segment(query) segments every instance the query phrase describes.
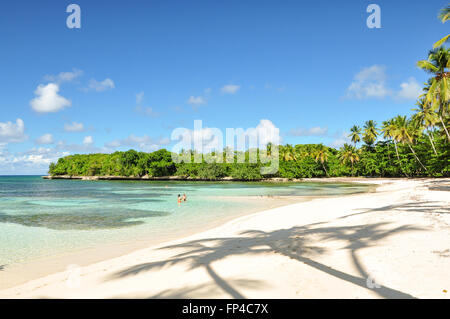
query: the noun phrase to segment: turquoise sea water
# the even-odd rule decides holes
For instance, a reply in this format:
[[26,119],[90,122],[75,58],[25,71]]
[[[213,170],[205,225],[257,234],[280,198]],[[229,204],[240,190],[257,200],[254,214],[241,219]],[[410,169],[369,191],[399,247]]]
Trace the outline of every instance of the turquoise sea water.
[[[0,176],[0,266],[13,265],[32,260],[108,243],[123,243],[144,239],[155,240],[174,237],[196,229],[204,229],[217,223],[250,212],[268,208],[268,204],[275,202],[266,196],[296,196],[303,197],[348,194],[367,191],[367,186],[360,185],[325,183],[289,183],[281,184],[265,183],[207,182],[91,181],[69,180],[45,180],[37,176]],[[178,207],[176,195],[187,193],[188,201]]]

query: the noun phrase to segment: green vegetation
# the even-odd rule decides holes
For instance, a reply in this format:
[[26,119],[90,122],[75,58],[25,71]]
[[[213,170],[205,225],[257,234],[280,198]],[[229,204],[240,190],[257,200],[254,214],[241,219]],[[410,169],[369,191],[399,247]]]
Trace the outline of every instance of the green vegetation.
[[[374,144],[364,144],[360,148],[346,144],[339,150],[319,144],[295,145],[279,146],[280,154],[279,172],[270,176],[262,176],[259,169],[267,164],[263,164],[258,160],[256,164],[246,163],[237,163],[238,153],[236,152],[233,160],[227,162],[224,156],[224,163],[190,163],[172,163],[171,153],[164,149],[151,153],[137,152],[133,150],[104,154],[71,155],[59,159],[57,163],[50,165],[49,174],[54,175],[93,176],[117,176],[140,177],[147,175],[151,177],[172,176],[212,180],[227,177],[243,180],[256,180],[268,177],[297,178],[351,176],[395,177],[406,176],[450,176],[450,148],[446,137],[440,130],[435,128],[426,133],[420,130],[414,120],[401,116],[383,123],[383,130],[385,139]],[[195,152],[191,152],[191,159],[194,160]],[[249,152],[245,152],[245,157],[249,159]]]
[[[450,20],[450,5],[448,6],[447,6],[441,10],[438,16],[439,19],[444,23],[449,20]],[[436,48],[441,46],[445,43],[450,39],[450,34],[437,41],[434,45],[433,48]]]
[[[427,60],[418,61],[417,66],[432,75],[423,88],[423,94],[419,98],[414,114],[409,118],[399,115],[383,122],[379,129],[375,121],[369,119],[362,128],[356,125],[351,128],[349,137],[353,145],[346,144],[339,150],[319,144],[279,146],[279,171],[273,175],[261,175],[260,168],[269,165],[261,163],[258,149],[257,164],[248,163],[250,155],[248,151],[244,153],[234,152],[233,158],[223,157],[223,163],[212,162],[207,158],[217,158],[217,153],[202,155],[190,150],[191,163],[174,163],[170,152],[164,149],[151,153],[145,153],[132,150],[107,154],[72,155],[59,159],[56,164],[52,163],[49,168],[50,175],[95,176],[126,176],[141,177],[146,175],[151,177],[172,176],[212,180],[227,177],[244,180],[256,180],[269,177],[296,178],[351,176],[392,177],[406,176],[410,177],[419,176],[450,177],[450,136],[449,132],[450,112],[450,88],[449,84],[450,70],[450,50],[443,46],[450,36],[446,36],[435,44],[434,48],[429,53]],[[450,6],[441,10],[439,17],[443,22],[449,20]],[[273,145],[269,144],[264,152],[270,155],[273,150]],[[237,163],[240,156],[245,156],[247,163]],[[194,156],[203,158],[202,163],[194,163]]]
[[98,154],[70,155],[59,159],[56,164],[52,163],[49,168],[49,174],[54,175],[91,176],[142,176],[146,175],[153,176],[168,176],[173,174],[176,170],[175,164],[172,161],[171,154],[165,150],[161,150],[151,153],[138,152],[134,150],[130,150],[126,152],[117,152],[110,154]]

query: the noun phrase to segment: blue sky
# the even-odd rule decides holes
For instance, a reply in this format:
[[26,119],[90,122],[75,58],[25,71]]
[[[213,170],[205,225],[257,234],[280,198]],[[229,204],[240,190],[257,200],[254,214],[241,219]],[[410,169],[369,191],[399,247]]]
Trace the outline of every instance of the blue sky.
[[[442,24],[437,18],[437,12],[448,3],[436,0],[422,1],[263,1],[240,0],[126,1],[19,1],[3,3],[0,15],[1,48],[0,53],[0,174],[44,174],[50,161],[67,154],[134,149],[149,151],[164,147],[170,149],[174,142],[170,140],[172,130],[177,127],[193,128],[193,120],[201,119],[204,127],[231,128],[254,128],[265,118],[280,130],[283,143],[321,143],[336,147],[345,142],[345,134],[353,124],[363,125],[370,118],[378,122],[399,114],[410,114],[420,86],[428,76],[415,66],[416,61],[425,58],[433,43],[448,33],[449,24]],[[71,2],[81,6],[81,29],[69,29],[66,25],[66,8]],[[367,7],[371,2],[381,6],[381,29],[369,29],[366,25]]]

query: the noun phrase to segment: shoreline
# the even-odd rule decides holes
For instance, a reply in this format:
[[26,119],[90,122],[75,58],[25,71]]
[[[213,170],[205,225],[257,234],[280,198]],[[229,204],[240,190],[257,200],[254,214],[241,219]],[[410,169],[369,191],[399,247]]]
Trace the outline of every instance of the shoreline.
[[139,177],[117,176],[86,176],[64,175],[54,175],[56,176],[47,175],[40,178],[51,180],[72,180],[95,181],[103,180],[110,181],[118,180],[116,181],[180,181],[219,182],[270,182],[274,183],[303,182],[354,182],[371,181],[384,180],[382,181],[391,180],[414,180],[437,179],[448,179],[448,177],[433,178],[427,177],[408,177],[410,178],[402,177],[324,177],[302,178],[268,178],[251,180],[241,179],[237,179],[230,177],[226,177],[214,179],[201,179],[188,177],[174,176],[153,177],[145,176]]
[[[345,286],[344,298],[365,297],[380,297],[380,292],[341,278],[346,276],[331,276],[325,269],[319,274],[314,267],[319,261],[309,257],[309,250],[315,250],[314,246],[304,245],[287,235],[287,239],[280,235],[287,229],[299,228],[298,237],[320,237],[324,230],[314,232],[315,225],[334,222],[334,220],[360,219],[359,213],[349,214],[348,210],[362,210],[356,206],[371,207],[373,220],[365,220],[365,224],[375,221],[378,228],[382,228],[387,219],[400,218],[388,209],[380,210],[380,207],[389,207],[399,201],[409,200],[417,203],[417,211],[423,203],[418,200],[427,197],[429,202],[442,202],[436,210],[443,221],[440,225],[444,229],[435,235],[431,229],[428,237],[438,235],[440,242],[433,241],[428,244],[445,255],[446,243],[450,242],[448,215],[444,215],[448,202],[443,201],[448,192],[446,188],[450,183],[450,179],[359,179],[358,182],[380,185],[374,192],[336,197],[325,197],[279,207],[245,215],[231,220],[220,226],[182,238],[130,252],[120,257],[109,259],[82,267],[83,285],[76,289],[68,289],[65,284],[68,275],[67,271],[54,274],[28,282],[22,285],[0,291],[0,296],[6,298],[30,298],[43,296],[47,297],[80,298],[145,297],[142,293],[151,285],[151,292],[146,292],[147,296],[167,298],[173,297],[212,298],[245,296],[251,298],[289,298],[306,297],[336,298],[341,297],[332,289],[328,289],[329,295],[317,288],[318,283],[308,285],[306,291],[294,293],[288,274],[298,276],[299,260],[304,267],[310,265],[313,269],[306,269],[302,280],[338,280],[336,284]],[[230,278],[232,290],[226,289],[208,276],[197,267],[192,268],[187,265],[198,257],[201,266],[213,267],[207,257],[190,249],[199,244],[208,254],[209,244],[224,238],[235,244],[219,251],[211,250],[224,256],[219,260],[214,260],[214,272],[219,271],[221,277]],[[274,234],[275,238],[266,242],[264,236],[252,240],[262,241],[258,244],[272,248],[261,251],[261,256],[254,256],[252,250],[260,246],[251,246],[242,252],[242,247],[248,238],[241,231],[251,231],[262,234]],[[250,288],[233,281],[237,275],[242,282],[254,276],[260,281],[265,280],[276,286],[275,280],[285,284],[274,289],[267,287],[256,292]],[[338,268],[342,265],[340,272],[354,272],[354,266],[349,270],[346,264],[348,258],[341,256],[348,248],[335,252],[342,258],[334,258]],[[414,291],[395,295],[399,290],[391,288],[381,293],[381,297],[412,296],[420,297],[421,292]],[[423,216],[415,216],[426,213],[410,211],[410,218],[418,224],[424,224]],[[137,271],[143,265],[150,265],[159,261],[167,266],[156,266],[155,270]],[[448,291],[450,283],[445,273],[440,274],[439,280]],[[422,292],[423,297],[433,297],[446,298],[442,291],[429,294]],[[450,267],[450,258],[443,257],[437,267]],[[437,182],[444,185],[442,190],[429,190],[430,184]],[[356,227],[354,221],[343,225],[350,232]],[[163,247],[170,247],[181,252],[177,255],[172,255]],[[344,233],[332,239],[338,242],[346,238]],[[294,253],[299,245],[305,249],[306,253]],[[183,255],[187,257],[178,266],[176,259]],[[281,247],[272,247],[277,238],[281,240]],[[192,290],[193,284],[202,283],[202,288]],[[251,270],[251,266],[262,267],[261,271],[255,272]],[[284,251],[285,244],[289,247],[293,246],[293,252]],[[203,295],[206,286],[214,292]],[[376,238],[379,231],[370,230]],[[337,266],[332,263],[327,266],[333,269]],[[384,216],[380,216],[381,212],[389,212]],[[400,252],[405,251],[405,247],[401,246]],[[106,278],[114,277],[110,283]],[[296,210],[305,212],[297,215]],[[373,253],[366,256],[373,259]],[[396,223],[408,221],[400,219]],[[358,227],[364,224],[359,220]],[[364,250],[372,246],[367,244]],[[178,277],[181,283],[174,281]],[[386,254],[385,250],[377,253]],[[435,270],[435,275],[441,272]],[[432,281],[435,286],[438,281]],[[401,244],[408,245],[408,241]],[[351,278],[356,276],[347,274]]]

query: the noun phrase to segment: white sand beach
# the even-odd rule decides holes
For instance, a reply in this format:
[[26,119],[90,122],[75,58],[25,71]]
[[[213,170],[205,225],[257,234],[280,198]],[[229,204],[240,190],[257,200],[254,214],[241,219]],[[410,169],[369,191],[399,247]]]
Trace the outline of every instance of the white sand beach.
[[195,235],[140,250],[115,258],[51,275],[0,291],[0,298],[450,298],[450,179],[355,179],[367,183],[375,183],[380,186],[372,193],[316,199],[264,211],[236,219],[221,226]]

